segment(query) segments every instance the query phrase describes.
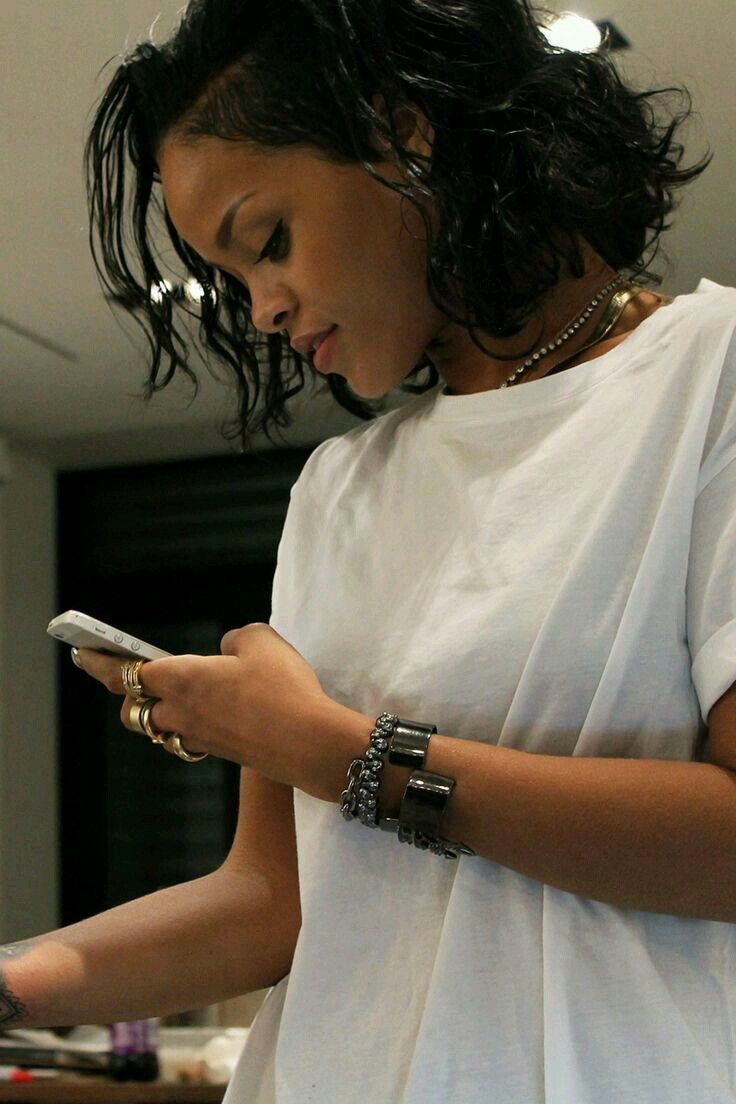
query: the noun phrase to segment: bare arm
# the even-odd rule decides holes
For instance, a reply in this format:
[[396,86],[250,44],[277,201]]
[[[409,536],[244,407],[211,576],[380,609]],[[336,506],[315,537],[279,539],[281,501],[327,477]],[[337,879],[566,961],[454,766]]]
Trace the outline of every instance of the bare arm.
[[[736,923],[736,771],[714,762],[700,762],[545,755],[436,734],[430,739],[425,770],[454,778],[456,783],[440,828],[443,837],[470,845],[479,857],[466,860],[474,863],[485,858],[556,888],[621,908]],[[364,749],[368,747],[373,718],[342,707],[324,722],[324,776],[333,789],[332,800],[338,802],[353,749],[359,736]],[[384,769],[378,803],[382,815],[396,817],[412,769],[391,764]],[[723,762],[736,765],[736,690],[730,739],[724,734],[716,743]],[[336,778],[337,763],[342,767],[342,779]],[[713,729],[713,709],[708,718]]]
[[199,1008],[274,984],[289,971],[295,933],[279,910],[276,894],[266,878],[257,872],[222,868],[204,877],[150,894],[56,931],[0,948],[0,1028],[65,1026],[139,1019]]
[[289,972],[301,921],[299,905],[292,789],[243,770],[238,828],[231,852],[224,865],[209,875],[144,896],[69,926],[0,948],[0,1031],[21,1027],[51,1027],[133,1020],[191,1010],[271,986]]

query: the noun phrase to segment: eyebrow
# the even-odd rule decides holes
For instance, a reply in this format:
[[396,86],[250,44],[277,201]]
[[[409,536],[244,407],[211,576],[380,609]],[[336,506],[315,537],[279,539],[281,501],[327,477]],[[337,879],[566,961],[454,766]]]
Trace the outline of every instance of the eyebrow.
[[232,227],[235,215],[242,204],[248,199],[255,195],[255,192],[251,192],[242,196],[234,202],[228,209],[223,218],[216,236],[216,246],[223,251],[227,249],[230,243],[232,231]]

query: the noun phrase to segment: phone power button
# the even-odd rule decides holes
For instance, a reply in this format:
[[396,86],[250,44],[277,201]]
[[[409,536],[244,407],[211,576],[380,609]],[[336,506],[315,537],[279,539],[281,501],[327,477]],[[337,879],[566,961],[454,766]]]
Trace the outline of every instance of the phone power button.
[[132,650],[137,652],[140,648],[140,642],[135,639],[131,641],[131,648]]
[[118,644],[122,644],[124,639],[124,637],[122,633],[116,633],[114,637],[114,641]]

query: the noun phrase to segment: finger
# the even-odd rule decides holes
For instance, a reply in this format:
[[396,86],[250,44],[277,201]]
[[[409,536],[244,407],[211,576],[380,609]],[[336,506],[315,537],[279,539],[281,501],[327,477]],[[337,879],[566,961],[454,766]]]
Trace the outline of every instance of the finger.
[[221,640],[220,645],[221,654],[226,655],[237,655],[239,639],[245,630],[242,628],[230,630],[224,634]]
[[[131,661],[118,656],[113,656],[91,649],[81,648],[76,650],[77,654],[76,664],[89,675],[99,681],[112,693],[122,695],[126,693],[122,680],[122,663]],[[149,664],[145,662],[138,676],[138,682],[143,687],[143,680],[146,676],[145,669]]]
[[[161,700],[157,700],[150,709],[148,715],[148,720],[155,733],[159,733],[163,736],[168,736],[173,733],[183,737],[182,726],[177,726],[171,716],[171,707]],[[124,726],[131,731],[140,734],[140,729],[131,723],[131,709],[135,703],[132,698],[126,695],[121,710],[121,719]],[[194,754],[200,754],[205,750],[203,740],[195,739],[191,747],[189,736],[186,736],[187,750]],[[168,741],[159,743],[169,754],[176,754]]]
[[[148,718],[155,732],[167,731],[162,727],[161,718],[161,713],[166,711],[163,701],[157,700],[149,711]],[[134,700],[129,696],[125,696],[120,712],[121,720],[124,726],[131,731],[138,733],[141,731],[131,723],[131,709],[134,704]]]

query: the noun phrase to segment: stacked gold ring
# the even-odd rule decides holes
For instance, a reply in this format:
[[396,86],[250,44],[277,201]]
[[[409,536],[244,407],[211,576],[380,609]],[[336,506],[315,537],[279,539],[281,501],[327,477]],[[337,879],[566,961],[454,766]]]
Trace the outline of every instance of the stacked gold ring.
[[135,730],[149,737],[154,744],[159,744],[168,752],[188,762],[198,762],[207,757],[208,753],[189,753],[182,745],[180,735],[174,732],[163,732],[155,730],[150,719],[150,714],[153,707],[160,699],[153,697],[145,697],[145,692],[140,682],[140,671],[146,660],[125,661],[121,667],[122,680],[126,695],[131,696],[134,700],[130,710],[130,723]]
[[121,669],[122,680],[126,695],[133,697],[136,701],[140,701],[144,699],[145,695],[140,680],[140,671],[146,660],[139,660],[135,661],[127,661],[122,664]]

